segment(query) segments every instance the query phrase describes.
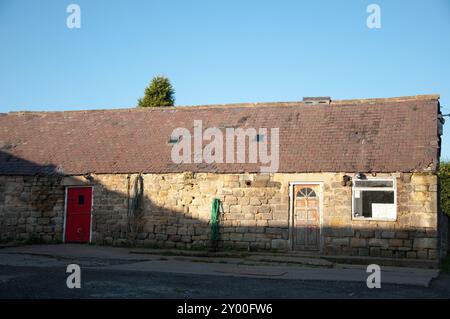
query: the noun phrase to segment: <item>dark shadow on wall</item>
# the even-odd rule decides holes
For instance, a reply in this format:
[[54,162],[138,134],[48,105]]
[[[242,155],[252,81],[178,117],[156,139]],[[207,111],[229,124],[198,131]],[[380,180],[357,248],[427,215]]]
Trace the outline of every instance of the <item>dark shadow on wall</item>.
[[[60,170],[53,164],[43,165],[17,157],[7,152],[0,150],[0,242],[18,241],[34,243],[60,241],[58,234],[61,233],[62,216],[59,210],[64,210],[64,189],[60,187],[63,177]],[[7,145],[2,144],[0,149],[7,150],[15,146]]]
[[[105,185],[95,175],[84,177],[64,176],[61,170],[51,165],[40,165],[0,152],[0,233],[2,241],[26,240],[32,238],[39,238],[45,241],[59,241],[63,240],[65,187],[70,186],[94,186],[93,197],[92,241],[99,244],[196,249],[210,248],[214,246],[224,249],[265,250],[291,250],[294,239],[293,233],[308,233],[312,229],[292,228],[281,226],[246,226],[243,220],[236,219],[229,225],[229,220],[225,221],[223,213],[219,217],[219,238],[215,246],[211,240],[210,209],[202,214],[203,218],[193,218],[188,205],[179,205],[180,211],[158,205],[150,198],[143,195],[139,204],[133,209],[133,180],[136,174],[120,180],[120,185]],[[321,253],[331,255],[358,256],[422,259],[439,259],[438,247],[440,239],[436,231],[427,229],[415,229],[332,227],[324,227],[322,230]],[[169,198],[168,202],[176,203],[181,198]]]
[[14,176],[18,175],[27,176],[34,176],[38,175],[43,176],[61,176],[64,174],[62,169],[52,164],[39,164],[16,156],[9,153],[8,150],[13,149],[14,145],[0,143],[0,176]]
[[[437,195],[438,215],[438,225],[440,225],[439,230],[438,228],[439,234],[439,248],[442,255],[446,254],[450,255],[450,249],[449,245],[450,241],[450,233],[449,229],[450,217],[447,213],[443,211],[441,203],[441,183],[440,178],[438,173],[437,181],[438,189]],[[442,258],[446,256],[441,256]]]

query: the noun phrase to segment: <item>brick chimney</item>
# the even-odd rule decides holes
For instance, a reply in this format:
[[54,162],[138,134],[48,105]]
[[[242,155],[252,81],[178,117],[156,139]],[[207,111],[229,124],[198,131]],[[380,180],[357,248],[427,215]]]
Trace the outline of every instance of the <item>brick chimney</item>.
[[303,102],[306,104],[310,104],[314,105],[321,104],[330,104],[331,100],[331,98],[329,97],[303,97]]

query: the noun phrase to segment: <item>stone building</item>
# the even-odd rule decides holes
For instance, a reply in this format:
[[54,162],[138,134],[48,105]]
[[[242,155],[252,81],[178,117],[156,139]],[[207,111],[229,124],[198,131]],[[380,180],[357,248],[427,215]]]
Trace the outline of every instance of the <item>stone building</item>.
[[[219,218],[219,248],[225,248],[308,251],[331,255],[388,257],[438,261],[447,252],[447,218],[439,209],[437,168],[439,161],[442,124],[438,95],[394,98],[332,101],[326,98],[306,98],[301,102],[267,103],[182,107],[51,112],[16,112],[0,115],[0,237],[3,242],[39,238],[46,241],[85,242],[187,248],[207,247],[211,245],[211,202],[216,197],[222,202]],[[205,147],[213,139],[205,133],[211,127],[224,133],[226,143],[212,150]],[[266,149],[274,165],[260,155],[255,161],[253,152]],[[242,155],[237,147],[230,152],[228,142],[249,151]],[[230,138],[225,132],[234,128],[236,135]],[[174,157],[174,153],[185,156],[183,162]],[[239,141],[238,129],[245,133],[243,140]],[[178,132],[193,132],[192,139]],[[213,161],[201,156],[208,152]],[[200,133],[201,143],[195,142]]]

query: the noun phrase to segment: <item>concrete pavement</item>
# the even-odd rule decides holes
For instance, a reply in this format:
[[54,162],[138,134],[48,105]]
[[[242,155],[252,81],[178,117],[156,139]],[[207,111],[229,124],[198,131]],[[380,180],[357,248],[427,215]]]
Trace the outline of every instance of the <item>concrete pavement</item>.
[[[325,260],[276,254],[246,253],[234,253],[230,252],[218,253],[212,256],[199,252],[192,252],[186,256],[177,256],[176,251],[148,249],[135,249],[89,245],[62,244],[58,245],[38,245],[11,247],[0,249],[0,265],[22,267],[58,267],[73,263],[78,264],[84,269],[162,273],[193,275],[226,276],[252,278],[274,278],[284,280],[300,280],[350,282],[365,283],[368,275],[365,265],[350,265],[334,263]],[[393,284],[428,287],[433,279],[438,277],[440,270],[381,266],[381,284]],[[9,279],[0,275],[0,283]]]

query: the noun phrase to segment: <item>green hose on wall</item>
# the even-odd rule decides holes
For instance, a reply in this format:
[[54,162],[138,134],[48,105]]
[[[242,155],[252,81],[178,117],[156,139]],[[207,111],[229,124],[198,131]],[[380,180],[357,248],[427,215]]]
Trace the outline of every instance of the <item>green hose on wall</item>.
[[219,216],[221,203],[219,199],[215,198],[214,198],[212,202],[211,217],[211,238],[213,242],[217,242],[219,237],[218,230],[218,218]]

